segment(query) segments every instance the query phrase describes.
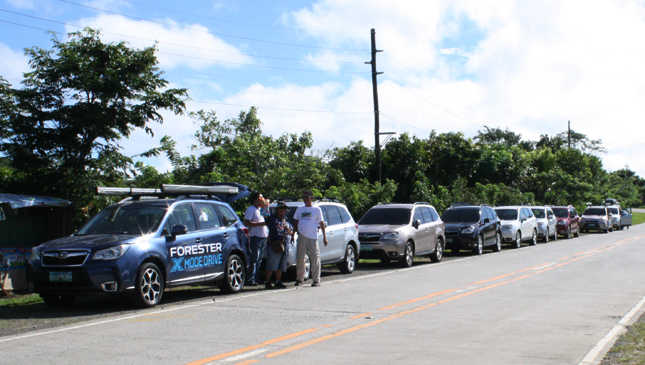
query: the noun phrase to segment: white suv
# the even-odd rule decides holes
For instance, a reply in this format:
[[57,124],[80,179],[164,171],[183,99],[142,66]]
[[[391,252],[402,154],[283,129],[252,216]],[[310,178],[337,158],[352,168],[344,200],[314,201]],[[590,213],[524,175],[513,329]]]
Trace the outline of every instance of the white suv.
[[532,206],[528,208],[530,208],[534,214],[537,220],[537,231],[538,237],[542,239],[546,244],[551,237],[554,241],[557,240],[557,221],[555,217],[554,213],[551,207],[547,206]]
[[[336,264],[341,272],[348,274],[353,272],[357,264],[360,252],[360,243],[358,237],[358,226],[349,212],[346,206],[334,200],[322,199],[312,203],[321,208],[326,228],[325,230],[328,242],[327,247],[323,243],[322,233],[319,229],[318,237],[319,243],[321,265]],[[293,217],[298,206],[304,205],[304,201],[290,201],[284,198],[285,203],[291,210],[287,213],[287,217],[293,225]],[[288,266],[292,267],[296,265],[296,247],[290,249],[287,259]],[[310,274],[310,259],[306,253],[305,262],[305,279],[309,278]],[[276,204],[275,202],[270,205],[271,212],[274,211]],[[297,245],[297,238],[292,244]]]
[[525,206],[505,206],[493,208],[501,221],[503,242],[512,243],[512,247],[520,249],[522,241],[528,241],[530,245],[535,245],[537,242],[537,220],[531,209]]

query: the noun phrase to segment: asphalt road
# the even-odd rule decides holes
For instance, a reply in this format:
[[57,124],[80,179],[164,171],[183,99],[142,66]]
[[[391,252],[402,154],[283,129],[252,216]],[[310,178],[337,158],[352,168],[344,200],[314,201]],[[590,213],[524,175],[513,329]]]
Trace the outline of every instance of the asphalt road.
[[0,351],[3,363],[66,363],[198,364],[222,362],[229,363],[379,363],[578,364],[645,295],[645,271],[642,264],[645,260],[645,224],[629,230],[585,235],[581,237],[480,256],[463,256],[437,264],[416,265],[409,269],[390,268],[369,275],[331,276],[323,278],[322,286],[317,288],[307,286],[277,291],[250,291],[243,295],[223,296],[112,317],[59,328],[0,338]]

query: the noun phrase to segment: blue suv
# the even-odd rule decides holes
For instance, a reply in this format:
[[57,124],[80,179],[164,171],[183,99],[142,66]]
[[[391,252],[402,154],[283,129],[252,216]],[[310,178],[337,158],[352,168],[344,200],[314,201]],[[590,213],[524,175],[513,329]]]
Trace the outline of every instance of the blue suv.
[[216,282],[222,291],[231,293],[240,291],[244,285],[249,255],[248,244],[248,231],[228,203],[249,195],[248,187],[239,184],[213,183],[207,186],[163,185],[158,189],[98,188],[98,194],[130,197],[99,212],[73,235],[44,243],[32,249],[30,263],[30,287],[50,306],[70,306],[78,295],[97,293],[120,294],[129,293],[136,304],[142,307],[153,307],[161,301],[165,287]]

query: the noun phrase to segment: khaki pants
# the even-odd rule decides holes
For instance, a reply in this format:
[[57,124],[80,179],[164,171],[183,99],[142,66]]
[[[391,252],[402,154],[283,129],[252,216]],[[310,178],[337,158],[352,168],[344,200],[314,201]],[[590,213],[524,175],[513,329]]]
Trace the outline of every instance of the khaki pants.
[[314,283],[319,283],[321,274],[320,265],[320,253],[317,239],[312,239],[298,234],[297,243],[297,263],[296,267],[297,271],[297,281],[304,281],[305,267],[305,253],[309,254],[311,265],[311,276]]

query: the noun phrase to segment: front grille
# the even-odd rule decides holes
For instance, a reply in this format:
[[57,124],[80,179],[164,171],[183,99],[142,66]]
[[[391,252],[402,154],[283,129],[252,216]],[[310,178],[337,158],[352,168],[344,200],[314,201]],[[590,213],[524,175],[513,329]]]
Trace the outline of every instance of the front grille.
[[381,239],[381,234],[377,233],[359,233],[359,241],[362,243],[360,244],[365,243],[369,244],[372,243],[377,242]]
[[43,266],[79,266],[83,265],[89,256],[90,252],[89,250],[51,250],[42,252],[42,262]]

